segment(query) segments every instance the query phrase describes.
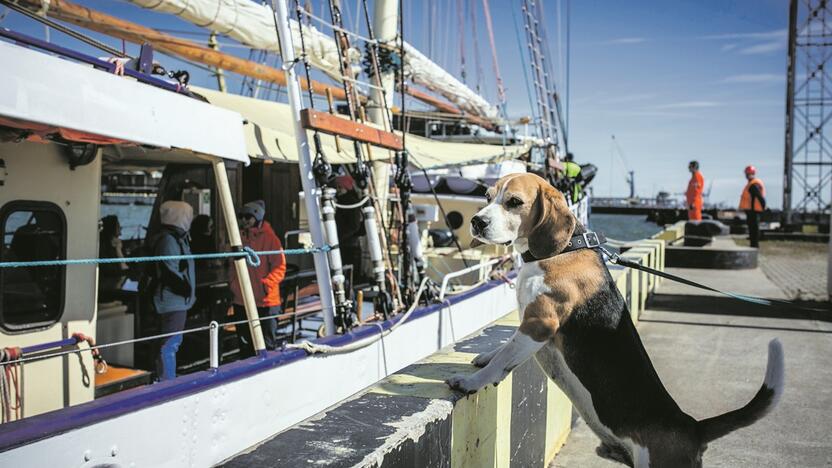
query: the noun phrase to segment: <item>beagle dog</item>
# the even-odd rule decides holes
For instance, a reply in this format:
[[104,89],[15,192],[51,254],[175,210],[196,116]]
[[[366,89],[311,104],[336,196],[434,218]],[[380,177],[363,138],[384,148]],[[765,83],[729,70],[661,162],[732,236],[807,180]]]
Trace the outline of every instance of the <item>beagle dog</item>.
[[516,282],[521,324],[510,340],[498,349],[478,355],[473,362],[480,370],[470,375],[456,375],[446,382],[453,388],[469,395],[488,384],[497,384],[516,367],[534,355],[541,368],[566,394],[601,442],[596,451],[600,456],[638,467],[656,466],[699,467],[707,443],[760,419],[775,407],[783,391],[783,351],[779,340],[770,341],[765,382],[747,405],[728,413],[698,421],[682,411],[662,384],[632,322],[625,302],[613,281],[600,252],[590,248],[576,249],[574,245],[586,232],[569,210],[564,196],[543,179],[533,174],[512,174],[501,178],[487,193],[488,204],[471,220],[471,230],[476,242],[492,244],[512,244],[522,253],[525,260]]

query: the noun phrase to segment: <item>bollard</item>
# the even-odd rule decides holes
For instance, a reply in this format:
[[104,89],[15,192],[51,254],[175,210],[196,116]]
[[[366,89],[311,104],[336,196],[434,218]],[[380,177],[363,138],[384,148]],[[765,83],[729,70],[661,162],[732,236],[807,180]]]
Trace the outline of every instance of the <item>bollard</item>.
[[217,321],[212,321],[209,325],[209,367],[216,370],[219,366],[219,327]]

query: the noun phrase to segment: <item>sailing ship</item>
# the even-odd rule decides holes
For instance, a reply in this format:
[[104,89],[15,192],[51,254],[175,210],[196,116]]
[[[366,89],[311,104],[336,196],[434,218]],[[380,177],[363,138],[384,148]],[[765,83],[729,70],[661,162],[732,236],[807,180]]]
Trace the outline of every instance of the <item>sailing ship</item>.
[[[540,100],[537,136],[521,138],[511,132],[502,107],[493,105],[403,40],[397,2],[378,0],[371,14],[365,0],[366,37],[344,28],[339,1],[329,1],[329,21],[293,1],[295,20],[282,0],[269,5],[243,0],[129,0],[134,4],[172,14],[258,50],[280,55],[280,69],[230,55],[63,0],[2,2],[13,10],[103,50],[116,59],[91,56],[4,28],[0,30],[0,170],[0,225],[3,229],[0,276],[0,392],[3,421],[0,425],[0,466],[42,466],[54,463],[89,466],[214,466],[517,309],[511,270],[519,261],[505,245],[470,248],[469,218],[485,203],[482,188],[501,175],[542,167],[566,153],[557,95],[545,72],[542,37],[533,16],[543,12],[533,1],[522,1]],[[99,260],[99,221],[116,190],[108,190],[121,174],[157,174],[136,184],[152,203],[146,207],[147,225],[132,240],[135,253],[160,228],[159,207],[166,200],[184,200],[217,222],[209,242],[219,257],[198,267],[197,304],[188,314],[177,379],[151,384],[153,347],[159,333],[138,286],[144,268],[136,262],[113,283]],[[266,350],[247,266],[256,254],[243,249],[235,210],[254,198],[267,201],[269,222],[283,235],[291,267],[283,284],[284,310],[276,319],[286,332],[286,347]],[[187,85],[187,73],[161,72],[153,49],[258,81],[286,86],[287,104]],[[346,208],[363,213],[363,260],[349,269],[342,260],[334,214]],[[130,57],[55,21],[59,20],[141,45],[139,56]],[[333,174],[350,174],[360,191],[360,203],[343,208],[331,187]],[[232,323],[226,292],[233,267],[243,292],[247,320]],[[249,327],[257,356],[239,359],[234,327]],[[405,96],[435,106],[443,121],[404,112]],[[339,85],[315,81],[312,67]],[[572,209],[586,219],[586,197]],[[332,37],[311,25],[314,21],[331,30]],[[395,93],[401,93],[399,110],[393,107]],[[410,123],[423,131],[407,133]],[[350,44],[360,39],[365,50]]]

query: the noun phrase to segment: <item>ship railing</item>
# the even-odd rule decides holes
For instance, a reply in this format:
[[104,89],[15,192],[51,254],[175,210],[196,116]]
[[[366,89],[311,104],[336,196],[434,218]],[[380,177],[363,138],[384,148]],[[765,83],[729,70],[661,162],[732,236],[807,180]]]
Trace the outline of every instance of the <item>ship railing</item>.
[[[442,303],[445,299],[445,296],[449,294],[448,289],[451,280],[458,277],[466,275],[470,273],[478,271],[481,279],[484,276],[489,268],[493,266],[504,262],[508,260],[511,256],[501,256],[486,262],[475,265],[452,272],[445,274],[442,279],[439,292],[438,300]],[[470,287],[475,287],[482,283],[482,280],[478,283]]]
[[[177,336],[209,331],[209,368],[216,369],[220,364],[219,330],[226,327],[250,323],[248,319],[220,323],[215,320],[206,325],[172,332],[146,336],[97,345],[91,340],[76,337],[17,349],[14,355],[4,355],[6,359],[0,359],[0,367],[20,365],[31,362],[87,352],[97,355],[105,349]],[[482,278],[493,266],[507,262],[512,256],[507,255],[494,258],[486,262],[445,274],[442,280],[438,300],[443,303],[448,295],[459,293],[459,291],[449,292],[448,287],[452,279],[477,271]],[[24,262],[0,262],[0,267],[47,266],[54,264],[67,265],[110,263],[114,260],[145,261],[153,257],[142,257],[144,258],[63,260]],[[166,256],[155,258],[157,260],[162,259],[186,257],[203,258],[221,256],[247,255],[250,260],[252,256],[259,262],[257,255],[269,254],[273,252],[250,252],[214,254],[197,254],[186,256]],[[280,252],[293,253],[311,253],[314,249],[289,249]],[[281,316],[262,316],[255,320],[260,321],[279,318]],[[81,341],[87,341],[88,347],[80,348]],[[330,247],[326,246],[320,249],[327,251]],[[466,290],[477,286],[481,283],[470,286]]]

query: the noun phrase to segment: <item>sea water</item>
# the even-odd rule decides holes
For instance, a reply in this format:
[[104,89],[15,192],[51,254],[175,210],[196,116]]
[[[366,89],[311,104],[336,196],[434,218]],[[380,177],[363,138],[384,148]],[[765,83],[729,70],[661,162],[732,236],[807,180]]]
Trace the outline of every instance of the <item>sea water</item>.
[[646,215],[606,214],[590,214],[590,225],[592,230],[602,233],[609,238],[625,241],[633,241],[648,238],[660,231],[661,227],[652,222],[647,221]]

